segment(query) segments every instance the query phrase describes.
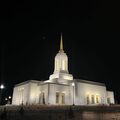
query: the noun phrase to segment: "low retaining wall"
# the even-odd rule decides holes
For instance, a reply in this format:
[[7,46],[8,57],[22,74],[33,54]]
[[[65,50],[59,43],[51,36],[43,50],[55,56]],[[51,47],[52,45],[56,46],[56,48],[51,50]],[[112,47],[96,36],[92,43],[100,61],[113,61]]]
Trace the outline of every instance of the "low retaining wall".
[[[32,106],[1,106],[0,109],[0,116],[2,117],[4,112],[6,112],[6,115],[4,117],[8,118],[10,120],[120,120],[120,107],[119,105],[105,106],[63,106],[41,105],[34,105]],[[0,119],[4,119],[2,118],[0,118]]]

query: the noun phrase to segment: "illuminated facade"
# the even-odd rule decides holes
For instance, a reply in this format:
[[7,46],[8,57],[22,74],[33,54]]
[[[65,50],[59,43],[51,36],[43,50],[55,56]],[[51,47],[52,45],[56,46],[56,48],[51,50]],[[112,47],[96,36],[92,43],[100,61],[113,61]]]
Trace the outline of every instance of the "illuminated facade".
[[96,82],[89,81],[78,79],[74,79],[72,75],[73,74],[69,74],[68,67],[68,58],[66,54],[63,49],[63,44],[62,37],[61,35],[60,49],[56,56],[55,55],[54,71],[52,75],[50,75],[49,80],[42,81],[34,80],[29,80],[16,85],[15,86],[13,91],[13,95],[12,104],[16,105],[25,104],[25,105],[32,104],[42,104],[61,105],[73,105],[71,104],[80,105],[90,105],[109,104],[114,104],[114,93],[111,91],[107,91],[105,84]]

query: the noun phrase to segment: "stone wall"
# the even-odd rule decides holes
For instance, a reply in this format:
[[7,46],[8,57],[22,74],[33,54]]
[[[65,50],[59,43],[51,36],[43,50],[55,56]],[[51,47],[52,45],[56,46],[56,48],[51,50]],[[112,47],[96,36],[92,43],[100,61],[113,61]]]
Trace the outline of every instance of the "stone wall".
[[[7,116],[9,119],[10,120],[28,120],[120,120],[120,107],[119,105],[115,106],[116,105],[112,106],[56,106],[38,105],[34,105],[32,106],[10,106],[6,107],[7,115]],[[0,115],[2,114],[5,106],[1,107],[0,108]],[[24,109],[22,115],[20,111],[21,107]]]

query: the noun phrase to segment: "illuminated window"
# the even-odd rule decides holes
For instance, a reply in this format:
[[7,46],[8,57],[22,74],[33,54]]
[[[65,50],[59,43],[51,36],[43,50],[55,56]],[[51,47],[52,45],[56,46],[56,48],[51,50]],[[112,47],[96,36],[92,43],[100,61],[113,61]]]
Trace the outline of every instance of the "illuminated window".
[[86,100],[87,98],[87,104],[90,104],[90,99],[88,94]]
[[41,102],[41,93],[39,93],[39,105]]
[[111,102],[109,96],[107,99],[107,103],[110,104]]
[[65,104],[65,93],[63,93],[61,94],[62,100],[62,102],[61,100],[62,104]]
[[56,70],[59,70],[59,63],[57,59],[56,62]]
[[96,97],[96,103],[99,103],[99,98],[97,94]]
[[58,105],[59,101],[59,92],[56,92],[56,102]]
[[94,104],[95,103],[94,96],[95,95],[91,95],[91,103]]
[[65,68],[67,71],[67,59],[65,62]]
[[46,93],[42,92],[42,103],[45,104],[45,94]]
[[24,88],[22,87],[23,88],[18,88],[18,92],[19,91],[18,93],[19,99],[19,104],[23,104],[24,102]]
[[57,61],[55,59],[55,71],[57,68]]
[[62,70],[65,70],[65,61],[63,59],[62,64]]

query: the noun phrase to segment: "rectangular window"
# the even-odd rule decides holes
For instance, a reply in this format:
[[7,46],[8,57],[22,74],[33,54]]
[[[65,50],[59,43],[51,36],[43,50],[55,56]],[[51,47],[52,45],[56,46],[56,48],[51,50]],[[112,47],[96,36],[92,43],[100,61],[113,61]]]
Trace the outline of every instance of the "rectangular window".
[[90,99],[88,94],[86,100],[87,98],[87,104],[90,104]]
[[99,103],[99,98],[97,94],[96,97],[96,103]]
[[22,104],[24,103],[24,88],[20,88],[18,89],[19,93],[19,103]]
[[110,104],[111,102],[110,103],[110,98],[108,96],[107,101],[107,103]]
[[45,104],[45,94],[46,93],[42,92],[42,104]]
[[94,104],[95,103],[94,96],[95,95],[91,95],[91,103]]
[[56,103],[59,104],[59,92],[56,92]]
[[39,93],[39,105],[41,102],[41,93]]
[[62,104],[65,104],[65,93],[63,93],[61,94],[62,100]]
[[63,60],[62,63],[62,70],[65,70],[65,60]]

